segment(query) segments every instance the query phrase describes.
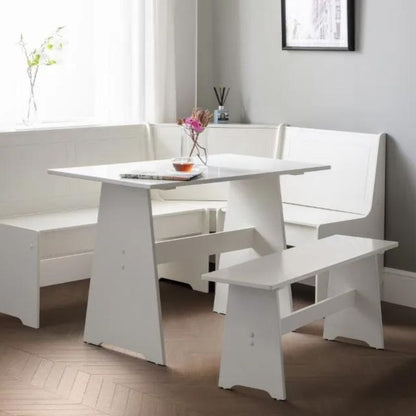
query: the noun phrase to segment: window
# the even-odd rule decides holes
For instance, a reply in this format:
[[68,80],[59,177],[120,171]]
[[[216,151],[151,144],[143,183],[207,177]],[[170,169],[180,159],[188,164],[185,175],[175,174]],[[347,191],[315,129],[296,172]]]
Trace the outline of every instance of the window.
[[18,44],[21,32],[30,48],[36,47],[59,26],[63,26],[64,46],[57,65],[40,67],[35,92],[38,106],[39,118],[44,122],[56,123],[63,122],[75,124],[85,122],[111,123],[120,122],[139,121],[143,119],[144,107],[143,99],[144,95],[144,2],[134,0],[3,0],[0,3],[0,48],[2,52],[0,70],[0,125],[13,125],[21,123],[25,113],[29,96],[29,84],[24,56]]

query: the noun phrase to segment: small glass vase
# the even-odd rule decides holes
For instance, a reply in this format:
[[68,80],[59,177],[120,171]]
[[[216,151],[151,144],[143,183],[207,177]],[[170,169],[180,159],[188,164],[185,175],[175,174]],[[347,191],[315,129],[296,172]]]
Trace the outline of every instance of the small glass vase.
[[33,126],[37,124],[39,120],[38,117],[38,110],[36,100],[35,98],[34,87],[31,87],[25,115],[22,121],[24,125],[29,126]]
[[195,165],[207,165],[208,161],[208,151],[207,134],[205,130],[200,133],[198,133],[191,129],[186,128],[182,128],[181,141],[181,159],[185,162],[192,163]]

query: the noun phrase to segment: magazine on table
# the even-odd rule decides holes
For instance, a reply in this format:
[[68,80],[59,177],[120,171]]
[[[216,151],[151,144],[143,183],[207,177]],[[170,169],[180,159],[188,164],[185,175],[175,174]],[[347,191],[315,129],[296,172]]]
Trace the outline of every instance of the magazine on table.
[[183,172],[177,171],[173,169],[168,169],[161,171],[149,171],[133,170],[129,172],[120,174],[120,177],[124,179],[135,179],[158,180],[181,181],[187,181],[195,178],[199,176],[203,173],[204,169],[198,167],[194,167],[191,171],[187,172]]

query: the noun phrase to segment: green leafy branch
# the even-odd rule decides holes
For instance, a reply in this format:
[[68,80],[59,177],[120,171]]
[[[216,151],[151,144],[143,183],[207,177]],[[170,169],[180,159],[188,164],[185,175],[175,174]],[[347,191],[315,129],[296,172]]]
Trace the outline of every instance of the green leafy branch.
[[57,62],[53,55],[58,51],[62,50],[64,45],[62,32],[65,26],[59,26],[53,34],[44,39],[40,46],[31,50],[28,47],[27,43],[25,42],[23,34],[21,34],[19,44],[25,56],[27,66],[26,70],[30,86],[30,96],[28,106],[28,112],[27,117],[30,118],[30,110],[32,105],[37,112],[37,107],[34,96],[34,90],[39,70],[42,65],[47,66],[51,66],[57,64]]

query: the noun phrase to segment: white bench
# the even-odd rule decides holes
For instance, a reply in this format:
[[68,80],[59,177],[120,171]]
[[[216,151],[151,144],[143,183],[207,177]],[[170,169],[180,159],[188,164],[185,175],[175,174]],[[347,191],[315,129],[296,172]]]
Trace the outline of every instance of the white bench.
[[[35,328],[39,327],[39,307],[40,287],[87,278],[91,277],[91,263],[94,246],[100,188],[98,184],[47,176],[47,168],[147,160],[151,151],[150,142],[146,126],[115,126],[24,132],[1,133],[0,147],[0,312],[20,318],[24,324]],[[159,240],[208,233],[208,210],[181,201],[172,206],[156,199],[152,203],[154,218],[155,238]],[[195,256],[184,264],[177,262],[159,265],[159,275],[175,280],[183,281],[202,291],[208,291],[208,284],[200,279],[201,274],[208,271],[208,258]]]
[[[282,177],[282,195],[288,244],[293,246],[337,233],[347,233],[353,235],[375,238],[384,238],[385,159],[385,135],[304,128],[284,125],[277,126],[243,125],[230,125],[221,126],[210,126],[208,132],[209,154],[230,153],[330,164],[332,170],[301,176]],[[228,195],[228,184],[216,184],[203,187],[190,187],[159,193],[163,200],[168,201],[186,200],[210,208],[224,208]],[[180,152],[180,129],[175,124],[155,124],[150,126],[150,130],[156,159],[172,158]]]
[[[100,189],[98,184],[53,177],[46,174],[47,168],[100,164],[175,157],[180,153],[180,128],[173,124],[157,124],[148,126],[141,125],[85,128],[5,133],[0,133],[0,225],[0,243],[3,247],[26,231],[37,244],[31,251],[30,260],[25,266],[21,261],[26,255],[26,246],[18,243],[13,252],[13,266],[7,249],[0,250],[0,312],[20,317],[27,325],[38,326],[38,311],[39,287],[87,278],[91,276],[91,261],[95,238],[95,228]],[[325,192],[317,192],[314,206],[309,200],[295,200],[289,186],[295,186],[300,195],[309,195],[304,188],[309,189],[312,179],[303,176],[283,181],[284,211],[288,243],[292,245],[334,233],[354,234],[381,238],[384,233],[384,136],[272,126],[242,125],[209,126],[208,131],[209,153],[234,153],[266,157],[282,156],[299,160],[322,162],[332,165],[333,181],[321,173],[313,173],[315,190],[322,183],[329,187],[331,195],[337,195],[337,205],[325,205]],[[224,183],[159,192],[153,195],[153,209],[155,216],[155,236],[160,240],[207,232],[208,215],[210,231],[222,230],[223,216],[221,210],[226,204],[228,184]],[[159,275],[188,283],[196,290],[208,291],[208,283],[199,278],[200,274],[207,271],[209,258],[202,256],[186,263],[159,264]],[[350,199],[355,196],[350,184],[360,184],[361,203],[357,210],[351,209]],[[347,197],[342,200],[341,187],[346,189]],[[335,188],[340,179],[347,181],[338,187],[338,194]],[[349,174],[353,162],[354,166],[353,174]],[[303,145],[307,151],[302,154]],[[307,181],[302,188],[303,179]]]
[[[330,170],[297,176],[286,176],[281,178],[281,188],[287,245],[294,246],[335,234],[343,234],[380,239],[384,238],[385,172],[385,135],[311,129],[281,125],[279,129],[276,157],[283,159],[327,164],[331,166]],[[217,285],[214,311],[225,313],[227,290],[227,285]],[[316,294],[317,300],[325,299],[328,280],[327,274],[323,273],[316,277]]]
[[[227,389],[240,385],[265,390],[274,398],[282,400],[286,398],[281,337],[285,334],[316,320],[325,317],[323,338],[332,340],[340,336],[364,341],[374,348],[380,349],[384,348],[377,256],[399,245],[394,242],[336,235],[319,240],[204,275],[204,279],[230,285],[219,380],[219,386]],[[329,285],[328,298],[320,302],[284,316],[280,316],[279,298],[276,293],[293,283],[301,281],[311,274],[316,274],[329,271]]]

